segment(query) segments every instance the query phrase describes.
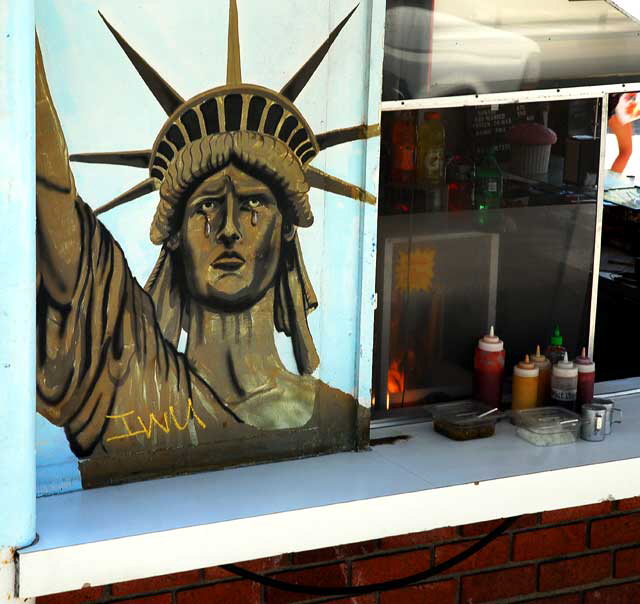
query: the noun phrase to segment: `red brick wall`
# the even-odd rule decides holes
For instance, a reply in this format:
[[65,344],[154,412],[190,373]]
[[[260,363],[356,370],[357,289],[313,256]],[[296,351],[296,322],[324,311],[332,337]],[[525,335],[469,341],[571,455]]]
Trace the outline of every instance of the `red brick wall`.
[[[609,502],[524,516],[505,534],[462,564],[420,585],[392,591],[345,599],[307,597],[260,586],[249,581],[237,579],[215,567],[38,598],[38,604],[86,604],[103,603],[162,604],[283,604],[298,602],[361,604],[479,604],[489,602],[505,604],[640,604],[640,497],[614,502]],[[278,556],[244,563],[246,568],[292,582],[322,585],[360,585],[389,579],[418,572],[453,556],[495,526],[497,520],[317,550]]]

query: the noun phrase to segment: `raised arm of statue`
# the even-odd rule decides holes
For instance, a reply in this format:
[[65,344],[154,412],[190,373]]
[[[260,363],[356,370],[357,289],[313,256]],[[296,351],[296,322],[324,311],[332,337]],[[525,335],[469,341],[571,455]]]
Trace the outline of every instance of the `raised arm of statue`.
[[38,40],[36,35],[36,149],[38,256],[38,271],[49,294],[59,303],[67,303],[71,298],[76,280],[81,252],[81,242],[80,227],[75,202],[77,194],[73,177],[69,164],[68,152],[58,117],[53,104],[47,82]]
[[[237,5],[229,1],[227,82],[186,100],[103,18],[105,24],[167,116],[152,146],[136,150],[73,154],[72,160],[130,166],[146,171],[139,183],[94,211],[77,196],[64,138],[48,88],[39,48],[37,54],[38,303],[37,400],[39,412],[52,423],[63,426],[73,452],[86,459],[80,470],[92,485],[129,473],[140,477],[184,467],[213,467],[315,452],[352,449],[367,437],[356,432],[359,417],[367,417],[354,398],[312,377],[319,361],[307,316],[319,305],[304,262],[297,230],[314,224],[309,189],[313,187],[370,203],[376,201],[368,192],[312,167],[311,160],[327,147],[376,135],[377,127],[359,126],[315,135],[294,102],[355,10],[345,17],[280,92],[242,82]],[[148,236],[159,248],[158,259],[143,289],[129,269],[124,251],[95,215],[154,192],[159,199]],[[289,335],[298,373],[290,372],[280,358],[274,331]],[[186,333],[184,353],[178,347]]]

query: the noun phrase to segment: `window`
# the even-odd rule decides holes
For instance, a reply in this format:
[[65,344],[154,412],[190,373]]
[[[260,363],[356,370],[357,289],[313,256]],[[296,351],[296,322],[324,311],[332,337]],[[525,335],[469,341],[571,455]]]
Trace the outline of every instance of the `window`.
[[478,340],[493,324],[506,346],[506,372],[539,344],[544,351],[556,324],[572,357],[588,343],[596,225],[597,180],[600,152],[600,100],[587,99],[453,107],[438,110],[392,111],[383,112],[378,236],[376,340],[373,376],[376,414],[400,407],[470,396],[474,349]]
[[471,0],[399,0],[387,0],[383,87],[383,100],[388,101],[498,92],[617,83],[640,80],[640,25],[606,3],[565,0],[495,0],[490,3]]

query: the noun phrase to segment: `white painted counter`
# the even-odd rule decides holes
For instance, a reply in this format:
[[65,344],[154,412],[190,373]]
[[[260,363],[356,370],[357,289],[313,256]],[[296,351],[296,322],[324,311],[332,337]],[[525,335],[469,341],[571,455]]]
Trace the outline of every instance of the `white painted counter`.
[[624,421],[605,442],[536,448],[515,436],[515,428],[506,421],[499,424],[494,438],[458,443],[433,432],[430,422],[372,430],[372,438],[405,434],[409,438],[359,453],[347,453],[131,484],[40,498],[37,509],[38,542],[19,553],[20,597],[28,597],[76,589],[86,584],[97,585],[298,551],[514,515],[640,495],[640,394],[618,396],[618,405],[624,409]]

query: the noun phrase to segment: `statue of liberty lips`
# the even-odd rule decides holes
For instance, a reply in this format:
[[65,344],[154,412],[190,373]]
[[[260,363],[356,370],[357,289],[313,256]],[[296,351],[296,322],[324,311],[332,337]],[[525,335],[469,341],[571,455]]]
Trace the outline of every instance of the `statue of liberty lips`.
[[[303,261],[296,228],[311,226],[314,220],[307,193],[311,186],[368,203],[376,203],[373,195],[309,165],[322,149],[379,134],[379,127],[362,125],[315,135],[294,103],[355,10],[350,12],[280,92],[242,82],[236,0],[230,1],[226,84],[185,100],[101,17],[168,117],[150,149],[69,155],[49,91],[39,48],[37,54],[38,315],[38,411],[54,424],[64,426],[72,451],[80,458],[83,483],[88,486],[177,471],[186,471],[356,448],[366,442],[366,412],[352,397],[311,376],[320,362],[306,319],[318,303]],[[157,190],[160,198],[150,231],[151,241],[162,248],[144,289],[132,277],[123,251],[95,216]],[[149,177],[93,212],[78,196],[69,161],[125,165],[148,169]],[[299,374],[288,372],[278,356],[273,328],[290,336]],[[181,330],[189,334],[184,354],[176,349]]]

